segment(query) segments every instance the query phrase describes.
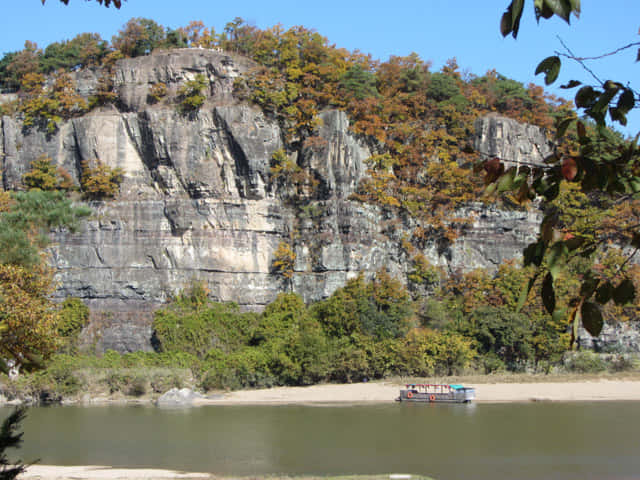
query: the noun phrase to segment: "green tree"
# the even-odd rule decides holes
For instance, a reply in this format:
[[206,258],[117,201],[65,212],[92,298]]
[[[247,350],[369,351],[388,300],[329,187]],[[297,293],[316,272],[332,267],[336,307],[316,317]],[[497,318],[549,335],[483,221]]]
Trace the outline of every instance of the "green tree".
[[26,407],[18,407],[9,416],[4,419],[0,431],[0,480],[14,480],[27,469],[21,460],[10,460],[6,451],[8,449],[18,449],[22,444],[23,433],[18,431],[22,422],[26,416]]
[[374,73],[364,70],[361,64],[355,64],[348,69],[342,76],[339,83],[341,89],[348,95],[358,100],[362,100],[369,97],[380,97],[376,87],[376,78]]
[[95,65],[99,65],[108,52],[108,43],[101,38],[99,34],[93,33],[83,33],[78,35],[71,40],[51,43],[45,49],[40,62],[40,68],[42,72],[49,73],[60,69],[73,70]]
[[41,262],[40,251],[49,244],[48,234],[50,229],[64,227],[74,231],[77,227],[81,219],[89,215],[91,211],[85,207],[74,207],[62,192],[33,190],[28,192],[15,192],[10,195],[5,194],[10,200],[4,208],[0,208],[0,263],[5,264],[30,267]]
[[357,334],[370,336],[378,340],[394,338],[399,338],[405,335],[411,326],[413,318],[413,310],[409,295],[400,282],[381,269],[373,281],[367,282],[362,275],[348,281],[344,287],[335,291],[327,300],[317,303],[313,308],[314,314],[327,333],[331,337],[347,337]]

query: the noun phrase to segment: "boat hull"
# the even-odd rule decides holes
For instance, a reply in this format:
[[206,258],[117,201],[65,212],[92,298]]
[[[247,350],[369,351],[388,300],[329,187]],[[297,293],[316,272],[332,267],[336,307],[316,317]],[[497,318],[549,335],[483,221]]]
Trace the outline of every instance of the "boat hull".
[[468,403],[475,399],[475,389],[471,388],[465,388],[463,389],[455,390],[448,392],[436,392],[432,393],[426,392],[421,392],[410,389],[404,389],[400,390],[400,397],[396,400],[403,402],[432,403]]

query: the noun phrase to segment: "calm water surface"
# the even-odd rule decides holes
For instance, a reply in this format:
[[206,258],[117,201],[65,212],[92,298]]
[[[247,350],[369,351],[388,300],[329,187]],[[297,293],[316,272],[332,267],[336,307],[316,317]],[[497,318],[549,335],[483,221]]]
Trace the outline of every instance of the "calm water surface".
[[[397,472],[430,475],[440,480],[471,479],[640,479],[640,402],[602,402],[598,403],[540,403],[518,404],[424,405],[390,404],[371,406],[216,406],[179,410],[171,410],[147,407],[43,407],[30,409],[25,426],[25,445],[19,455],[27,461],[39,457],[40,463],[65,465],[94,464],[135,467],[156,467],[239,475],[274,474],[368,474]],[[4,417],[9,410],[0,408]]]

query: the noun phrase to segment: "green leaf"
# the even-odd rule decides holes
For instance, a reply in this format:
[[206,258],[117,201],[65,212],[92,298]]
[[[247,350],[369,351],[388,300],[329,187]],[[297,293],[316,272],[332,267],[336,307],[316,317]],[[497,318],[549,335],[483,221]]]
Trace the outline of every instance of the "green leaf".
[[542,301],[544,306],[548,313],[553,314],[556,305],[555,292],[554,293],[553,278],[551,273],[547,273],[543,281],[541,293]]
[[622,125],[625,126],[627,125],[627,121],[625,113],[620,110],[619,108],[615,107],[610,107],[609,109],[609,113],[613,121],[616,121]]
[[581,11],[581,0],[570,0],[570,6],[575,16],[579,18]]
[[509,33],[512,33],[513,38],[517,38],[524,4],[524,0],[513,0],[503,15],[501,20],[501,24],[500,28],[502,34],[505,38]]
[[600,281],[597,277],[595,277],[591,271],[588,271],[581,285],[580,290],[580,295],[584,298],[589,298],[594,292],[598,286]]
[[562,321],[565,318],[566,314],[566,309],[557,309],[553,311],[552,317],[553,321],[558,323]]
[[615,96],[618,92],[620,88],[618,84],[609,81],[604,85],[607,85],[605,90],[599,97],[595,104],[590,108],[591,112],[600,113],[606,111],[611,101]]
[[4,359],[0,358],[0,372],[5,373],[3,374],[8,375],[10,370],[9,367]]
[[558,196],[559,192],[559,183],[555,182],[548,188],[548,189],[543,192],[543,196],[548,200],[546,201],[551,201],[555,199]]
[[567,84],[559,86],[561,87],[559,88],[565,89],[569,89],[574,88],[582,84],[580,83],[582,82],[575,80],[570,80]]
[[613,290],[613,298],[614,302],[618,305],[623,305],[630,302],[634,299],[635,295],[635,288],[633,282],[629,279],[625,279]]
[[[505,37],[511,33],[512,33],[512,16],[511,7],[510,5],[504,13],[501,19],[500,26],[500,30],[503,37]],[[514,38],[517,38],[517,33],[514,32]]]
[[568,249],[563,241],[554,243],[550,250],[549,256],[547,261],[549,270],[549,274],[555,279],[561,271],[564,264],[564,259],[568,253]]
[[529,294],[538,276],[538,273],[536,273],[528,280],[527,285],[521,292],[519,298],[518,303],[516,307],[516,312],[520,312],[526,303]]
[[556,136],[555,134],[556,139],[558,139],[564,136],[568,127],[574,122],[576,121],[576,119],[571,117],[563,120],[559,122],[556,128]]
[[600,285],[597,289],[595,298],[598,303],[602,305],[606,304],[612,298],[614,289],[610,281],[606,281]]
[[597,337],[601,331],[604,323],[601,311],[599,306],[591,302],[583,302],[581,309],[582,323],[585,329],[590,333],[592,337]]
[[584,244],[585,240],[585,238],[583,237],[575,236],[566,240],[565,239],[565,244],[567,247],[569,251],[573,251],[580,247]]
[[559,56],[551,56],[544,59],[537,67],[535,71],[535,76],[541,73],[545,73],[545,84],[548,85],[554,82],[557,78],[560,71],[561,66],[561,62]]
[[598,95],[594,89],[590,86],[585,86],[578,90],[575,96],[575,102],[577,107],[582,108],[586,108],[593,104]]
[[516,173],[516,168],[511,166],[505,173],[498,181],[497,192],[500,193],[513,190],[514,186],[514,180]]
[[494,183],[490,183],[485,189],[484,193],[487,195],[491,195],[495,192],[497,185]]
[[640,177],[631,177],[629,180],[630,186],[632,190],[633,193],[637,193],[640,192]]
[[635,106],[635,97],[633,91],[626,87],[618,100],[617,107],[620,111],[626,114],[628,112]]
[[523,253],[524,261],[524,267],[528,266],[532,264],[536,266],[541,266],[546,248],[546,244],[543,240],[539,240],[538,242],[530,244],[525,248]]
[[559,220],[559,215],[557,211],[550,211],[542,220],[540,226],[540,236],[543,241],[548,244],[553,240],[554,227],[556,226]]
[[570,0],[543,0],[548,9],[552,11],[555,14],[559,16],[563,19],[568,23],[570,22],[570,15],[572,10],[572,6]]

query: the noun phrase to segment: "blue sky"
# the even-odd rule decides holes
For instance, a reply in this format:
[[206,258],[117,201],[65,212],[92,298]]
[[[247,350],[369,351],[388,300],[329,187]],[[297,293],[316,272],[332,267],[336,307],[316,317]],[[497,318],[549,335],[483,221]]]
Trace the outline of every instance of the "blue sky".
[[[439,69],[448,58],[456,57],[461,68],[480,75],[493,68],[504,75],[524,83],[543,83],[542,76],[534,77],[537,62],[563,48],[555,36],[560,36],[578,57],[598,55],[632,42],[640,41],[640,0],[582,0],[582,16],[573,20],[571,26],[556,18],[536,24],[533,13],[532,0],[528,0],[518,40],[501,37],[498,26],[500,18],[510,0],[405,0],[401,2],[374,0],[324,0],[317,2],[286,0],[126,0],[120,10],[101,7],[95,1],[73,0],[66,7],[58,0],[50,0],[42,7],[40,0],[5,1],[0,26],[0,53],[22,49],[25,40],[36,41],[41,48],[52,42],[71,38],[80,32],[96,32],[109,40],[130,17],[146,17],[173,28],[186,25],[190,20],[199,20],[221,32],[226,23],[239,16],[262,29],[280,23],[285,27],[300,25],[314,29],[340,47],[372,54],[374,58],[385,60],[391,55],[405,55],[414,52],[433,63],[433,69]],[[608,59],[590,64],[602,78],[634,83],[638,77],[640,63],[635,63],[637,48]],[[571,79],[590,80],[587,73],[577,65],[565,62],[557,86]],[[633,112],[626,133],[633,134],[640,130],[640,112]],[[549,89],[572,98],[571,92]]]

